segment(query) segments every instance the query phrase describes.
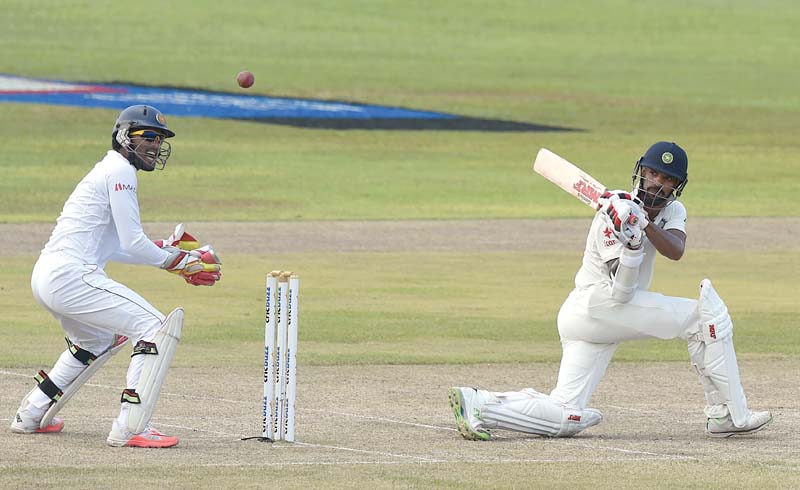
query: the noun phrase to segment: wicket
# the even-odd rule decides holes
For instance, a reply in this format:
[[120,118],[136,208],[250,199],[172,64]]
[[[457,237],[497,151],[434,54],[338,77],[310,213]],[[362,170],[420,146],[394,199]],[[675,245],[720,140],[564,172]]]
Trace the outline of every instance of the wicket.
[[285,440],[291,442],[295,440],[296,363],[299,311],[298,307],[299,277],[289,271],[272,271],[266,277],[264,365],[263,415],[262,438],[270,440]]

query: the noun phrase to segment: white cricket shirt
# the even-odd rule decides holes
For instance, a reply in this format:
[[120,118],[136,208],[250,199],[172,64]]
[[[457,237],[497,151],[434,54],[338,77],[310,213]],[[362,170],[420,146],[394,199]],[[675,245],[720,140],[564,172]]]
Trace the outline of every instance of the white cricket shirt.
[[[612,276],[607,262],[619,258],[622,252],[623,246],[616,238],[602,214],[598,212],[593,219],[587,239],[581,267],[577,273],[575,279],[576,288],[583,289],[599,283],[612,281]],[[685,226],[687,215],[686,210],[681,202],[674,200],[669,203],[656,217],[649,226],[659,226],[665,230],[676,229],[685,233]],[[639,270],[639,288],[647,290],[650,286],[654,270],[655,257],[658,252],[645,236],[643,238],[644,258]]]
[[159,248],[147,237],[142,229],[137,194],[137,170],[118,152],[110,149],[104,158],[81,180],[67,200],[49,240],[42,251],[43,254],[58,253],[67,255],[85,264],[96,264],[102,268],[110,260],[132,263],[160,266],[170,254]]

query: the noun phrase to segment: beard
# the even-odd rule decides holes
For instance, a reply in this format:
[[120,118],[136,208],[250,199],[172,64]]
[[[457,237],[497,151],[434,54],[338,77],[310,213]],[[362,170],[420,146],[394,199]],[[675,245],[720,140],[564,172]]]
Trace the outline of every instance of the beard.
[[671,200],[671,196],[664,197],[659,191],[647,190],[641,189],[638,197],[642,200],[644,207],[648,208],[657,209],[663,208]]
[[132,149],[129,154],[131,163],[138,169],[143,171],[150,172],[155,170],[156,162],[158,156],[158,152],[149,155],[140,145]]

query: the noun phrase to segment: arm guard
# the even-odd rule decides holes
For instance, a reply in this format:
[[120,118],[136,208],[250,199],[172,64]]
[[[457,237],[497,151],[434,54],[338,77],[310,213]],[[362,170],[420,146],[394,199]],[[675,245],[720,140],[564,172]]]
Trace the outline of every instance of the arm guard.
[[611,295],[614,300],[620,303],[628,303],[633,297],[638,286],[639,268],[644,258],[644,254],[641,249],[635,250],[624,248],[618,260],[618,263],[613,278]]

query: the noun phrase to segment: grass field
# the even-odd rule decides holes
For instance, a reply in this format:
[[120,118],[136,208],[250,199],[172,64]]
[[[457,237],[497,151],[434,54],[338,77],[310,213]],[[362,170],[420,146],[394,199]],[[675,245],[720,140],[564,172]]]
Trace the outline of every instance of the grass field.
[[[166,171],[140,176],[139,198],[145,222],[227,222],[318,221],[329,226],[365,219],[365,241],[370,222],[424,220],[589,219],[584,206],[531,172],[532,157],[543,145],[563,155],[613,187],[627,187],[634,162],[652,142],[677,140],[688,152],[690,181],[683,197],[691,218],[737,218],[744,228],[769,216],[779,225],[738,249],[690,248],[681,262],[658,261],[655,288],[669,295],[694,297],[699,279],[710,275],[735,316],[737,350],[751,403],[777,413],[775,427],[749,440],[709,442],[702,434],[701,395],[680,342],[644,342],[622,346],[594,401],[610,418],[593,433],[565,442],[510,436],[485,445],[466,444],[453,432],[445,388],[459,382],[512,390],[528,383],[545,391],[553,385],[560,351],[554,316],[572,284],[583,246],[496,250],[421,250],[257,253],[259,242],[221,251],[225,279],[213,289],[185,288],[175,278],[148,268],[113,265],[108,270],[164,311],[183,304],[188,325],[155,421],[182,437],[174,452],[113,452],[103,444],[126,360],[122,355],[65,412],[69,424],[63,438],[18,438],[0,429],[0,485],[4,488],[59,488],[72,483],[108,488],[127,486],[131,474],[173,488],[264,488],[271,479],[286,488],[590,488],[800,488],[800,462],[793,447],[800,408],[796,400],[800,347],[796,306],[797,246],[792,239],[773,245],[775,235],[797,237],[795,196],[800,175],[796,129],[800,124],[796,30],[800,14],[791,1],[718,1],[482,2],[220,2],[59,3],[43,8],[30,2],[8,0],[0,17],[0,73],[74,81],[116,81],[237,92],[233,77],[243,68],[255,72],[256,84],[249,93],[355,101],[582,129],[563,133],[490,133],[447,131],[312,130],[249,122],[166,116],[177,135]],[[52,223],[78,179],[104,154],[117,111],[0,103],[0,226]],[[257,429],[264,274],[274,268],[296,269],[302,276],[298,446],[245,446],[237,438]],[[63,347],[60,328],[34,301],[27,286],[37,250],[1,254],[0,291],[0,424],[8,424],[36,369],[48,369]]]

